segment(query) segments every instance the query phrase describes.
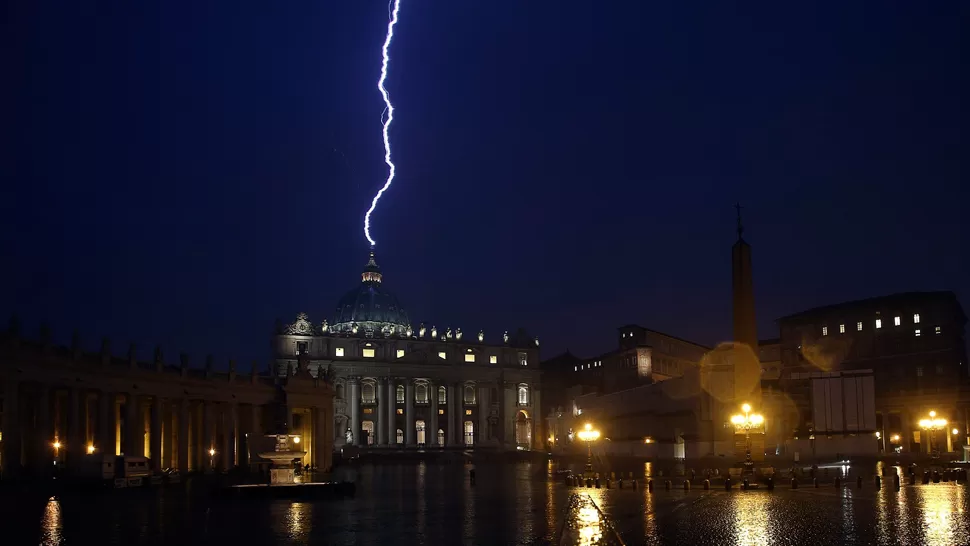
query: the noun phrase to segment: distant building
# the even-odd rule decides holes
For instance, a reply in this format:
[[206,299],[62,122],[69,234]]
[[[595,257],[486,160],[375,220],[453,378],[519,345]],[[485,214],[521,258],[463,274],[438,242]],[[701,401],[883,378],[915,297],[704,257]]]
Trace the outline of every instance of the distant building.
[[483,331],[471,332],[428,324],[413,326],[403,305],[383,286],[383,277],[372,252],[362,274],[361,283],[339,299],[331,321],[314,324],[302,312],[291,325],[279,325],[272,341],[275,371],[281,376],[291,375],[302,361],[314,378],[326,370],[332,371],[335,392],[333,425],[334,443],[338,449],[349,444],[358,446],[420,448],[429,447],[484,447],[527,450],[543,447],[542,420],[535,417],[542,403],[540,379],[538,338],[531,338],[523,331],[486,338]]
[[929,442],[917,423],[933,411],[956,426],[940,433],[934,449],[953,451],[966,442],[966,425],[968,372],[964,331],[967,318],[954,293],[945,291],[902,293],[815,308],[778,319],[781,336],[781,375],[776,384],[784,395],[785,407],[779,408],[782,425],[790,435],[802,438],[812,435],[820,426],[812,409],[810,384],[802,379],[817,372],[840,372],[871,370],[874,378],[875,422],[870,437],[879,436],[871,441],[882,451],[930,451]]

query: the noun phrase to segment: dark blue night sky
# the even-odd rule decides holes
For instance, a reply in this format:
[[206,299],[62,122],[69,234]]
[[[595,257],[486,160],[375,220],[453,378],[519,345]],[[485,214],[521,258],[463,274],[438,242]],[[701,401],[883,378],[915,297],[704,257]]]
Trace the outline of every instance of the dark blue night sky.
[[[408,307],[413,321],[485,332],[490,341],[521,325],[541,338],[545,357],[567,348],[584,355],[612,349],[617,325],[634,322],[708,345],[730,337],[730,246],[735,240],[733,204],[740,200],[753,257],[760,337],[775,337],[774,318],[813,306],[901,291],[953,289],[968,303],[970,277],[967,173],[966,42],[960,38],[970,19],[966,2],[655,2],[403,0],[388,84],[397,112],[391,135],[400,176],[373,216],[385,284]],[[3,18],[2,161],[0,313],[17,313],[32,336],[45,318],[64,343],[76,327],[91,350],[107,335],[120,355],[133,340],[145,357],[160,342],[169,361],[185,350],[197,366],[205,356],[267,361],[273,322],[306,310],[315,322],[330,317],[338,297],[356,285],[367,255],[361,217],[385,177],[380,136],[381,99],[376,87],[388,6],[381,0],[257,2],[45,2],[14,0]]]

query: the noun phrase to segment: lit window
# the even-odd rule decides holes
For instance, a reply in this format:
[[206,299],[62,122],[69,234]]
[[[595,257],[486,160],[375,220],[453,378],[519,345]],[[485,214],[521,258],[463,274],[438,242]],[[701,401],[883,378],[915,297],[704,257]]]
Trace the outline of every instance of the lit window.
[[444,415],[444,411],[443,409],[439,409],[438,412],[439,415]]
[[901,317],[897,316],[895,317],[894,318],[894,325],[896,326],[900,326],[901,324]]
[[405,399],[405,389],[403,385],[397,385],[395,389],[395,394],[396,394],[395,398],[397,403],[404,403]]
[[828,331],[827,326],[823,326],[822,329],[822,335],[824,336],[828,335]]
[[578,371],[578,366],[574,366],[574,371]]
[[446,358],[446,353],[443,351],[439,352],[438,353],[438,357],[443,360],[447,359]]
[[371,414],[373,413],[373,409],[368,407],[369,408],[363,408],[363,413],[366,414]]
[[399,408],[397,409],[396,410],[396,414],[399,415],[403,415],[403,409]]
[[422,383],[418,383],[415,387],[415,401],[420,404],[426,404],[429,402],[428,397],[428,388],[426,384]]
[[913,316],[914,325],[920,323],[920,316],[917,312]]
[[921,331],[920,329],[916,329],[915,331],[915,335],[916,337],[920,337],[921,333]]
[[528,386],[524,385],[520,385],[518,388],[518,405],[528,405],[529,401],[529,391]]
[[527,353],[523,352],[519,352],[518,354],[518,358],[520,365],[525,366],[527,366]]
[[465,385],[463,392],[463,399],[465,404],[476,404],[476,392],[474,386],[470,385]]
[[397,348],[396,353],[397,358],[402,358],[405,354],[405,350],[403,349],[398,349]]
[[375,396],[376,392],[375,385],[370,382],[364,382],[361,386],[361,398],[363,402],[367,404],[371,404],[376,403],[376,398]]
[[339,357],[343,357],[344,355],[344,348],[340,347],[336,347],[338,348],[335,348],[335,356]]
[[916,373],[917,377],[922,377],[923,375],[923,368],[922,366],[918,366],[916,369]]
[[371,348],[363,348],[362,351],[362,356],[365,358],[374,358],[375,354],[375,349]]
[[875,323],[875,327],[878,329],[881,329],[882,327],[882,323],[881,319],[876,319]]
[[497,356],[495,355],[490,355],[489,358],[489,363],[492,364],[497,364]]
[[474,354],[467,354],[467,352],[464,356],[464,361],[467,363],[474,363],[476,360],[476,355]]
[[863,325],[864,324],[860,321],[861,322],[857,322],[857,331],[862,331]]
[[472,410],[468,409],[465,410],[465,415],[472,415]]
[[447,392],[445,388],[446,387],[438,387],[438,403],[441,404],[446,404],[447,402]]
[[935,332],[937,335],[941,334],[941,328],[940,326],[936,326],[935,328]]
[[845,333],[845,325],[840,323],[839,328],[840,333]]

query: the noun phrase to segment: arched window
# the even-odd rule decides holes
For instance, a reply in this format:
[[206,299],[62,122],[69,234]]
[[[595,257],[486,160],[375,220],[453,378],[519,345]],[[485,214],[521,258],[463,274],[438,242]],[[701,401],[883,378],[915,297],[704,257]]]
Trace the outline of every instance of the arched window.
[[524,448],[529,449],[531,445],[531,423],[527,414],[523,411],[519,411],[516,417],[515,426],[515,437],[517,445]]
[[415,402],[419,404],[427,404],[429,400],[428,399],[428,387],[426,383],[417,383],[415,386]]
[[529,387],[523,383],[518,386],[518,405],[523,406],[529,405]]
[[476,404],[476,388],[472,385],[467,385],[464,387],[463,398],[465,404]]
[[396,432],[396,443],[399,444],[403,444],[404,442],[404,434],[402,429],[397,429]]
[[440,446],[444,446],[445,442],[445,433],[443,429],[438,429],[437,434],[437,445]]
[[374,404],[376,400],[375,399],[376,392],[374,382],[362,382],[361,392],[362,402],[366,404]]
[[474,423],[471,421],[464,421],[464,444],[467,446],[474,446]]
[[426,441],[426,425],[424,420],[417,420],[415,423],[417,445],[425,445]]
[[447,404],[447,391],[445,387],[439,386],[437,390],[438,394],[438,404]]
[[343,383],[338,383],[336,386],[336,395],[337,399],[344,399],[345,393],[345,387]]
[[405,403],[405,390],[403,385],[396,385],[396,399],[397,403]]

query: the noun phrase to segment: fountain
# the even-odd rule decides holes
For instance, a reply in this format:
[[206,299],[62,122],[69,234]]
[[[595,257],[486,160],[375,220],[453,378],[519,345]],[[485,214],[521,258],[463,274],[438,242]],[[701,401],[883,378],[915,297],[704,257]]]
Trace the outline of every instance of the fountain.
[[271,461],[270,476],[270,485],[287,485],[296,483],[293,463],[294,459],[302,459],[306,452],[301,450],[291,449],[290,445],[291,440],[295,447],[299,445],[300,436],[280,434],[267,436],[275,440],[275,450],[256,453],[259,457]]

